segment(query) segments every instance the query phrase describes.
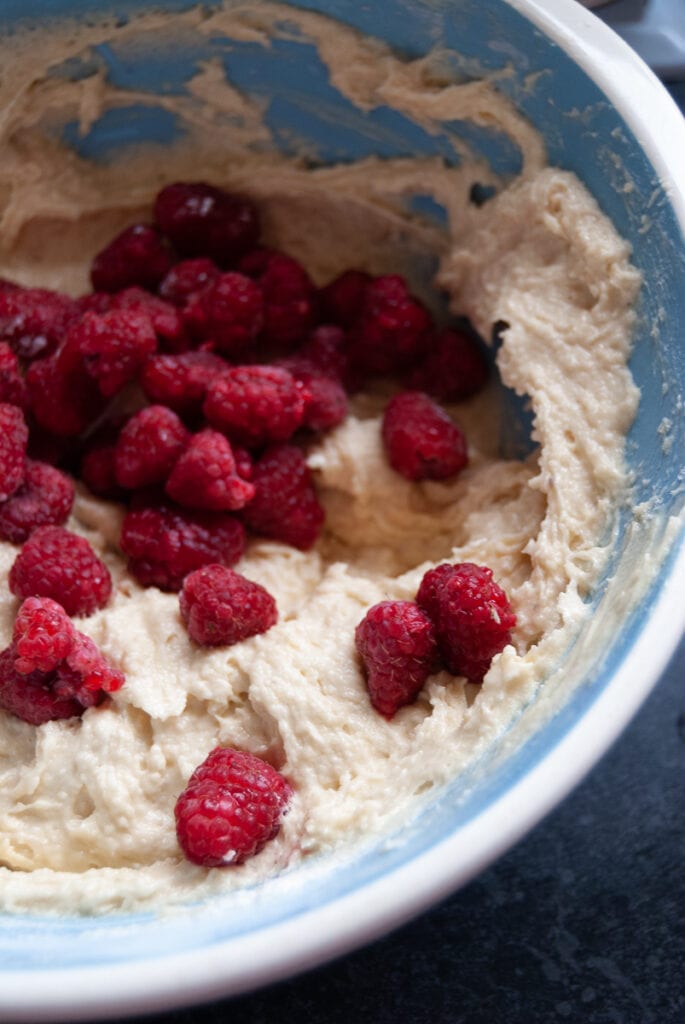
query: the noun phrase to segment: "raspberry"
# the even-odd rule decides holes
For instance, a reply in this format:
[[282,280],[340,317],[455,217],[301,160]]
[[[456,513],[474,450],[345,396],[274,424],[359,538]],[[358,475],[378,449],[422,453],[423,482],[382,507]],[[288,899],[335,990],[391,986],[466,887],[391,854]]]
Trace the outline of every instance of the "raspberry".
[[319,502],[312,484],[310,471],[299,448],[286,444],[270,446],[254,466],[252,480],[255,486],[255,496],[242,512],[244,521],[249,529],[262,536],[289,544],[301,550],[308,550],[313,546],[322,528],[324,517],[324,511]]
[[124,518],[120,547],[129,558],[129,569],[142,586],[156,586],[161,590],[178,591],[188,573],[213,563],[231,566],[237,562],[244,552],[245,540],[244,528],[238,520],[225,513],[188,510],[160,504],[154,507],[134,508]]
[[482,681],[490,666],[493,657],[511,642],[510,630],[516,625],[516,619],[505,592],[493,581],[491,569],[470,563],[451,564],[444,563],[425,574],[417,595],[417,602],[434,622],[441,655],[447,668],[452,674],[466,677],[471,682],[478,683]]
[[30,408],[37,422],[49,432],[60,437],[73,437],[81,433],[96,417],[103,407],[103,399],[83,366],[79,364],[66,371],[59,366],[59,356],[54,355],[46,359],[37,360],[29,368],[26,379],[28,389]]
[[45,463],[27,459],[24,483],[14,495],[0,506],[0,538],[15,543],[23,543],[35,528],[47,525],[58,525],[65,522],[70,513],[74,497],[74,488],[70,479],[57,469]]
[[161,298],[177,307],[183,307],[194,294],[202,290],[220,275],[220,269],[208,258],[198,258],[180,262],[172,267],[161,283],[158,290]]
[[213,430],[204,430],[193,437],[173,468],[165,487],[166,493],[175,501],[184,507],[222,511],[232,511],[242,508],[254,495],[255,487],[238,474],[231,446],[223,435]]
[[326,375],[313,364],[298,355],[282,359],[278,364],[285,369],[303,386],[309,399],[306,405],[302,426],[318,432],[330,429],[343,421],[347,414],[348,405],[346,391],[337,379]]
[[80,716],[86,708],[75,698],[61,698],[50,685],[57,673],[33,672],[27,675],[21,674],[15,667],[16,653],[13,646],[0,653],[0,707],[24,721],[37,726],[49,721],[64,719]]
[[146,360],[157,348],[157,339],[149,317],[131,310],[112,310],[104,314],[86,313],[81,320],[71,328],[66,341],[58,356],[58,366],[68,371],[79,359],[88,375],[95,380],[102,395],[107,398],[114,396],[130,381],[137,376]]
[[368,286],[372,283],[373,279],[371,275],[363,271],[351,269],[344,272],[319,291],[319,297],[323,319],[349,328],[360,314],[364,303]]
[[205,415],[211,424],[228,435],[230,439],[251,448],[289,439],[303,421],[309,396],[305,389],[287,370],[274,366],[249,366],[230,367],[225,374],[209,386],[204,406]]
[[253,469],[254,465],[252,457],[247,449],[237,445],[232,445],[233,455],[235,460],[237,473],[245,480],[251,480],[253,475]]
[[75,698],[85,707],[94,706],[102,702],[106,694],[114,692],[121,688],[125,681],[123,673],[109,665],[96,645],[89,637],[75,630],[71,649],[65,660],[59,668],[54,685],[55,692],[62,698]]
[[0,402],[18,406],[25,410],[28,406],[28,395],[25,382],[19,371],[19,363],[17,357],[10,347],[6,342],[0,342]]
[[118,484],[128,490],[165,482],[188,441],[189,434],[179,417],[172,410],[160,405],[151,405],[132,416],[121,431],[115,447],[115,473]]
[[30,360],[47,355],[54,351],[66,334],[69,327],[80,315],[75,301],[67,296],[46,289],[17,287],[11,290],[0,290],[0,340],[8,342],[16,354],[23,359]]
[[45,673],[54,671],[70,652],[73,644],[74,630],[71,621],[63,607],[55,601],[44,597],[30,597],[23,602],[15,621],[13,633],[13,643],[15,650],[15,669],[23,675],[38,671]]
[[229,366],[224,359],[210,352],[202,351],[193,351],[172,355],[157,355],[149,358],[141,375],[141,384],[147,397],[152,401],[169,407],[181,416],[192,417],[201,413],[207,390],[211,382],[226,372]]
[[426,392],[444,402],[454,402],[467,398],[476,393],[485,385],[488,375],[487,363],[471,337],[465,331],[447,328],[437,333],[427,345],[427,352],[424,360],[411,370],[405,379],[406,387]]
[[430,316],[418,300],[412,297],[403,278],[397,275],[386,275],[377,278],[368,285],[360,313],[355,322],[350,335],[350,358],[353,366],[364,375],[390,374],[399,370],[415,361],[425,346],[425,337],[432,324]]
[[117,501],[124,497],[124,489],[119,487],[116,479],[115,464],[115,444],[102,442],[91,447],[84,453],[80,466],[80,477],[92,493],[107,500]]
[[191,639],[203,646],[232,645],[248,638],[265,632],[276,623],[278,617],[275,599],[265,588],[247,579],[229,568],[219,565],[210,565],[191,574],[185,579],[180,596],[180,612]]
[[383,601],[370,609],[355,630],[355,643],[364,666],[367,686],[372,706],[389,720],[400,707],[412,702],[431,673],[435,671],[439,663],[438,652],[434,627],[430,618],[416,603],[409,601]]
[[258,853],[278,833],[282,816],[286,813],[293,792],[286,779],[267,763],[251,754],[226,748],[217,748],[211,752],[203,763],[193,774],[176,804],[175,815],[178,841],[187,859],[206,868],[239,864]]
[[169,249],[156,229],[142,224],[135,224],[125,229],[94,257],[90,274],[93,290],[114,293],[135,284],[154,291],[172,266],[173,258]]
[[162,346],[173,352],[182,352],[188,349],[190,345],[181,313],[170,303],[138,287],[131,287],[111,296],[111,309],[124,310],[147,316]]
[[26,452],[29,434],[23,414],[20,408],[14,405],[0,403],[0,503],[4,502],[16,492],[24,481],[26,466]]
[[390,465],[399,473],[410,480],[442,480],[456,476],[468,463],[466,441],[462,433],[443,410],[426,395],[420,392],[408,391],[394,396],[387,404],[382,422],[382,437]]
[[35,530],[26,542],[10,570],[9,585],[11,592],[20,598],[43,597],[58,601],[69,616],[86,616],[105,606],[111,594],[111,579],[108,569],[96,555],[88,541],[58,526],[46,526]]
[[252,202],[244,196],[230,193],[205,183],[174,183],[162,189],[156,199],[154,209],[155,221],[181,255],[187,257],[208,257],[223,266],[232,264],[257,243],[260,229],[258,213]]
[[113,307],[115,295],[107,292],[92,292],[79,297],[75,301],[81,316],[88,312],[103,314],[110,311]]
[[281,252],[261,248],[248,255],[239,265],[240,271],[255,279],[261,287],[264,299],[264,323],[262,335],[266,342],[280,349],[290,349],[305,338],[316,318],[316,290],[306,271],[297,261]]
[[217,277],[200,292],[192,296],[183,311],[185,323],[193,336],[201,338],[211,338],[218,350],[232,356],[243,354],[250,349],[262,328],[264,315],[263,310],[263,298],[261,290],[250,278],[238,273],[226,273]]
[[348,375],[348,360],[346,350],[347,340],[344,332],[339,326],[323,324],[312,331],[304,345],[299,349],[295,358],[305,360],[319,371],[325,375],[346,382]]

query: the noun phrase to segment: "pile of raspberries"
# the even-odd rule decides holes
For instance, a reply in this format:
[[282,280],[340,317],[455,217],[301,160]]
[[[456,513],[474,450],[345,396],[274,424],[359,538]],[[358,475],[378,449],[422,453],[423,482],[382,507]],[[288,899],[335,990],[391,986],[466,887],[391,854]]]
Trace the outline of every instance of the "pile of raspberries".
[[[275,602],[265,590],[231,569],[243,554],[248,533],[309,550],[319,537],[325,516],[302,448],[312,437],[343,422],[351,395],[377,378],[392,377],[401,389],[387,404],[381,433],[390,466],[409,480],[447,480],[467,466],[466,440],[441,405],[469,397],[484,385],[488,368],[469,329],[440,328],[400,275],[375,276],[354,268],[318,288],[297,259],[260,244],[260,213],[249,199],[204,183],[176,183],[161,189],[154,203],[152,222],[128,226],[94,257],[90,272],[92,292],[77,298],[0,279],[0,539],[22,546],[10,574],[11,591],[22,599],[10,648],[0,654],[0,706],[33,724],[78,715],[120,687],[125,678],[71,622],[105,606],[112,590],[109,572],[87,541],[64,529],[74,498],[74,476],[96,495],[127,504],[119,545],[140,585],[180,593],[180,613],[192,640],[203,645],[231,644],[269,629],[278,620]],[[375,707],[388,716],[390,704],[372,698]],[[276,807],[279,815],[287,802],[284,788]],[[178,826],[185,838],[188,828],[185,811]],[[221,863],[243,856],[221,853]],[[193,785],[204,792],[205,777]]]

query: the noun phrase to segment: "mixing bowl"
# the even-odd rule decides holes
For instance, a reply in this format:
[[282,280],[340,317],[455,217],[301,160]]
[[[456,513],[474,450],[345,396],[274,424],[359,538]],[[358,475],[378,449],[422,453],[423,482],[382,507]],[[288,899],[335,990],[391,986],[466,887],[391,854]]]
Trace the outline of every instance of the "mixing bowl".
[[[632,247],[633,261],[643,275],[631,368],[641,393],[639,412],[629,434],[627,454],[633,479],[633,504],[622,512],[610,562],[592,597],[592,611],[561,667],[475,770],[442,789],[406,827],[346,857],[319,861],[259,886],[170,912],[119,914],[101,918],[0,915],[0,1007],[3,1017],[36,1021],[102,1017],[167,1008],[236,993],[317,964],[385,932],[468,881],[549,811],[594,764],[638,709],[673,652],[685,622],[685,553],[682,549],[685,353],[682,338],[685,310],[685,126],[673,102],[644,64],[606,27],[573,0],[491,0],[387,0],[383,5],[331,0],[302,0],[296,7],[328,15],[414,59],[436,48],[453,52],[452,71],[460,81],[488,74],[543,136],[551,164],[576,172]],[[115,151],[145,143],[164,151],[184,130],[182,119],[170,111],[168,96],[179,96],[202,62],[220,60],[237,90],[260,101],[272,141],[319,164],[346,162],[373,154],[380,156],[450,155],[444,141],[383,106],[357,112],[330,81],[313,43],[295,33],[267,47],[255,39],[199,35],[182,20],[188,1],[86,0],[4,0],[0,14],[0,36],[73,20],[82,26],[105,18],[133,25],[149,10],[171,16],[172,31],[149,32],[125,51],[104,43],[78,60],[54,61],[53,77],[104,74],[131,98],[80,123],[72,119],[61,126],[64,140],[95,167]],[[521,154],[488,125],[457,125],[465,141],[500,174],[517,173]],[[202,5],[208,17],[217,4]]]

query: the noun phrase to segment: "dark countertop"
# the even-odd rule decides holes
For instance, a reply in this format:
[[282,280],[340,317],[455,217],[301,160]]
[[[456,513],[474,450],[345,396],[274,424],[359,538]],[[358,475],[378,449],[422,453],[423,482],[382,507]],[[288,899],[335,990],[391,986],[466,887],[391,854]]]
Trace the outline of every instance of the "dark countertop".
[[244,997],[155,1017],[157,1024],[360,1024],[628,1024],[685,1024],[685,640],[664,677],[623,736],[575,792],[528,836],[465,889],[390,936],[320,969]]

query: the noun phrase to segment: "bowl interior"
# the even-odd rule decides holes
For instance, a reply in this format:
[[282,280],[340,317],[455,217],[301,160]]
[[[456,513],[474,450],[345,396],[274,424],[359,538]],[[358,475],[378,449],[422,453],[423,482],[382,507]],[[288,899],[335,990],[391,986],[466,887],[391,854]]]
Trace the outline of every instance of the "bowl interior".
[[[439,46],[450,52],[451,73],[464,80],[497,72],[497,85],[543,134],[551,163],[576,172],[633,248],[633,260],[644,276],[631,367],[642,394],[638,416],[629,434],[628,457],[634,480],[634,502],[650,512],[642,525],[625,509],[610,565],[593,598],[593,613],[562,667],[563,685],[555,678],[477,769],[448,786],[409,827],[363,851],[306,867],[255,889],[229,895],[214,903],[177,912],[172,919],[142,913],[105,920],[0,917],[0,975],[51,969],[103,968],[218,947],[237,936],[247,937],[367,889],[369,914],[374,914],[373,883],[391,876],[469,826],[537,767],[574,730],[633,660],[635,647],[677,573],[682,579],[681,532],[671,524],[683,508],[682,453],[685,437],[682,409],[685,357],[681,336],[685,315],[685,243],[676,212],[646,150],[611,101],[576,61],[518,10],[503,1],[461,0],[452,3],[388,0],[382,5],[310,0],[297,6],[326,14],[383,41],[411,60]],[[83,132],[73,118],[58,127],[64,139],[81,156],[96,163],[139,143],[168,146],[184,133],[183,120],[164,106],[164,97],[182,94],[202,63],[214,60],[240,91],[261,101],[272,143],[286,153],[305,152],[313,165],[353,161],[363,157],[438,156],[455,163],[461,159],[447,134],[435,134],[386,106],[361,111],[333,85],[315,44],[298,30],[266,47],[259,41],[208,35],[187,27],[167,33],[148,32],[129,46],[104,43],[52,68],[51,75],[88,76],[101,72],[136,99],[105,112]],[[498,174],[516,174],[522,154],[504,134],[471,124],[449,125]],[[41,3],[39,21],[62,17],[135,19],[149,5],[132,1],[106,4],[93,0]],[[3,6],[0,33],[18,30],[31,16],[30,5],[9,0]],[[445,885],[454,885],[476,869],[468,850],[458,851]],[[228,961],[223,969],[222,991],[235,991],[246,983]],[[440,220],[445,213],[424,195],[411,198],[424,215]],[[269,955],[273,974],[288,960],[288,952],[275,950]],[[193,5],[179,0],[155,6],[181,13]],[[107,989],[109,1004],[125,1007],[126,996]],[[501,848],[504,832],[490,839],[490,856]],[[156,981],[158,995],[179,987]],[[60,996],[49,1013],[59,1016]],[[629,586],[638,598],[623,600]]]

